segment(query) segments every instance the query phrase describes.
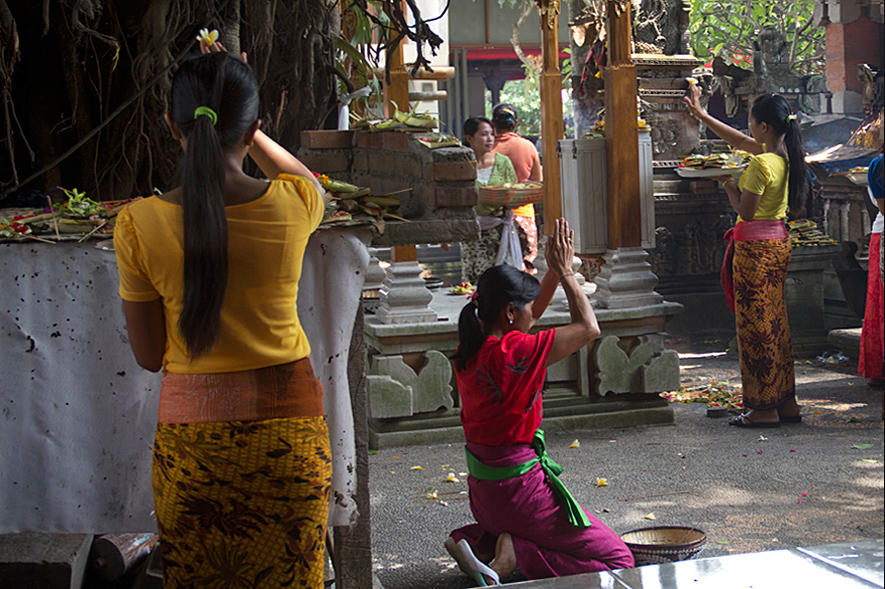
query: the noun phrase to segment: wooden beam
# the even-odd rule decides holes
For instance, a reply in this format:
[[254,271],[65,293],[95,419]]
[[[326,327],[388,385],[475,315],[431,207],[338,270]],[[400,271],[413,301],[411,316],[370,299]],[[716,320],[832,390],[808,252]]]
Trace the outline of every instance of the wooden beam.
[[[410,79],[419,80],[434,80],[443,81],[447,79],[454,78],[456,69],[452,66],[433,67],[433,71],[429,71],[423,67],[419,68],[414,75],[410,74]],[[382,79],[384,75],[384,68],[373,68],[375,75]],[[408,72],[410,72],[413,64],[404,64],[404,69]]]
[[558,25],[560,0],[542,0],[539,5],[539,21],[541,29],[542,69],[540,84],[541,118],[541,139],[544,162],[543,178],[544,182],[544,220],[546,231],[550,231],[556,219],[562,216],[561,180],[557,156],[558,143],[563,137],[562,82],[559,63]]
[[608,64],[604,70],[607,173],[607,204],[608,248],[641,247],[639,160],[637,116],[637,88],[636,68],[631,59],[631,4],[629,0],[607,0],[607,22]]

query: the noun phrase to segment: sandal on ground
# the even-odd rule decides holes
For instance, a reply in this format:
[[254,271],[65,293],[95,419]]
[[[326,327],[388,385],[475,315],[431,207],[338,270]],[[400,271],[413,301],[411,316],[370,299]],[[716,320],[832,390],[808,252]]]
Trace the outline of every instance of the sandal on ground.
[[741,414],[729,421],[729,425],[745,428],[775,428],[780,427],[780,421],[774,422],[756,422],[752,421],[748,418],[748,414]]
[[482,587],[493,585],[500,585],[500,580],[498,574],[492,569],[477,558],[467,540],[463,539],[456,543],[450,536],[444,543],[445,548],[458,564],[461,571],[471,577]]

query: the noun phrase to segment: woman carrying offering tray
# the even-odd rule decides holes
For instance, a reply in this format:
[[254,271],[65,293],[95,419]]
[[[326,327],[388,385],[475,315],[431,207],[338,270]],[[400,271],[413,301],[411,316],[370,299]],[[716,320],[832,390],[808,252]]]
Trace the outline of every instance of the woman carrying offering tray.
[[[484,271],[497,263],[503,263],[507,248],[512,246],[510,242],[514,241],[519,252],[519,243],[511,215],[494,214],[501,209],[481,202],[474,207],[480,224],[480,238],[475,241],[466,241],[461,243],[461,263],[462,281],[475,284]],[[477,170],[476,186],[499,186],[517,183],[516,173],[509,157],[491,152],[495,142],[494,128],[491,121],[484,117],[474,117],[464,121],[463,134],[466,142],[474,151]],[[517,256],[510,255],[508,261],[522,270],[523,266],[520,252]]]
[[[502,102],[494,108],[492,118],[496,131],[495,144],[492,151],[507,156],[513,164],[518,182],[540,182],[542,178],[542,170],[539,154],[533,143],[517,134],[519,123],[516,107]],[[538,232],[535,217],[535,209],[532,203],[513,208],[514,222],[517,226],[526,268],[534,274],[533,261],[538,253]]]
[[730,420],[731,425],[748,428],[772,428],[784,423],[801,423],[801,417],[796,399],[792,343],[787,317],[784,287],[791,256],[790,238],[784,222],[788,208],[795,214],[803,209],[806,172],[800,127],[786,100],[778,94],[763,94],[754,101],[748,117],[750,137],[708,114],[700,105],[701,89],[692,83],[689,96],[683,99],[692,115],[726,142],[753,155],[738,183],[729,174],[717,177],[727,194],[730,203],[739,216],[736,225],[724,235],[729,242],[722,268],[722,280],[728,304],[735,316],[742,380],[743,405],[750,410]]

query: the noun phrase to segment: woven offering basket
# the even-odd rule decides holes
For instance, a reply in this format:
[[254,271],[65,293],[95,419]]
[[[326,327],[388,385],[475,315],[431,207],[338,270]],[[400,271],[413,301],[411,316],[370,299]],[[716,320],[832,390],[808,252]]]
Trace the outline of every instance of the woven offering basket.
[[683,527],[650,527],[631,531],[620,535],[622,539],[634,555],[636,566],[667,563],[690,559],[699,553],[706,543],[706,534],[698,529]]
[[478,188],[478,198],[481,203],[492,206],[497,207],[505,206],[510,207],[515,207],[539,202],[543,200],[544,191],[542,186],[527,188],[512,188],[504,186],[482,186]]

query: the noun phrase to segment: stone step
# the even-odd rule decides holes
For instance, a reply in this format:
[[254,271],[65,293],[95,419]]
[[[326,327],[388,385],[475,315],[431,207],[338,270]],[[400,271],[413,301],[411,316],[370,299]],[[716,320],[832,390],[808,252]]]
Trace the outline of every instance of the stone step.
[[90,534],[18,533],[0,535],[0,589],[81,589],[84,575],[93,538]]
[[835,329],[828,332],[827,341],[831,344],[839,348],[844,355],[856,361],[859,357],[860,353],[860,344],[862,328],[855,328]]

